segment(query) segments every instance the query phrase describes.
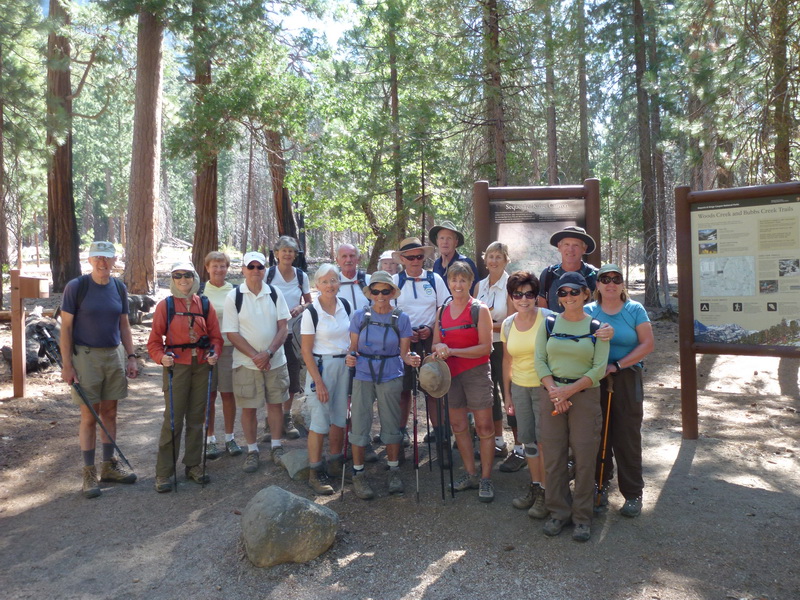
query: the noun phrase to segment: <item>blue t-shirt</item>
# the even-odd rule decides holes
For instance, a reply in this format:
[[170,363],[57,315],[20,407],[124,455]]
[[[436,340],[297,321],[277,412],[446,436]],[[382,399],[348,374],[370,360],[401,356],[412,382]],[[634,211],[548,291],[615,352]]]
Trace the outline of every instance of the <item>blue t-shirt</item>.
[[[391,312],[383,314],[371,312],[370,323],[362,332],[361,327],[366,309],[362,309],[355,312],[351,319],[350,332],[359,334],[359,341],[357,349],[360,355],[357,360],[355,379],[363,381],[373,381],[373,371],[377,379],[380,372],[380,380],[376,383],[382,383],[402,376],[404,371],[404,364],[399,356],[400,348],[400,338],[410,338],[412,334],[410,319],[407,314],[401,313],[396,321],[400,334],[399,338],[391,324],[392,316]],[[366,354],[378,356],[392,356],[384,360],[367,358],[361,354]],[[381,362],[383,362],[383,368],[381,373]],[[378,322],[389,326],[378,325]]]
[[118,346],[121,342],[120,335],[120,316],[128,313],[128,299],[126,287],[120,281],[122,297],[118,291],[117,284],[113,280],[104,285],[97,284],[89,275],[87,292],[79,307],[76,307],[79,278],[71,280],[65,287],[62,298],[62,311],[74,315],[73,328],[73,344],[97,348]]
[[592,302],[584,306],[585,312],[593,318],[605,323],[609,323],[614,329],[614,335],[610,342],[609,363],[622,359],[634,349],[639,343],[636,327],[641,324],[650,321],[648,314],[642,304],[632,300],[627,300],[619,312],[613,315],[609,315],[603,311],[597,302]]
[[[476,265],[471,259],[466,256],[461,254],[456,251],[453,258],[448,265],[448,269],[455,261],[462,261],[467,263],[470,267],[473,273],[473,281],[470,290],[470,295],[474,296],[475,289],[479,281],[479,274]],[[447,269],[443,268],[442,258],[440,257],[435,260],[432,271],[438,274],[444,280],[449,292],[449,285],[447,279]]]

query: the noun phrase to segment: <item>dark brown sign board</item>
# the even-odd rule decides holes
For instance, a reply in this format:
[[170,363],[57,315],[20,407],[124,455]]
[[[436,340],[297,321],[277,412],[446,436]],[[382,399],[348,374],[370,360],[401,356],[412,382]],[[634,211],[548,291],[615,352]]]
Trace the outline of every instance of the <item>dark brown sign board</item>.
[[488,181],[476,181],[473,190],[473,202],[475,229],[475,261],[483,277],[487,273],[482,256],[484,250],[492,241],[501,241],[508,245],[511,260],[507,269],[510,272],[523,269],[533,272],[538,278],[544,268],[561,260],[556,248],[549,244],[549,238],[553,233],[571,225],[582,226],[596,242],[596,250],[587,258],[588,262],[600,266],[600,199],[598,179],[586,179],[582,185],[547,186],[539,187],[489,187]]
[[800,181],[782,184],[692,192],[688,186],[676,187],[676,227],[679,297],[679,323],[683,439],[698,439],[697,378],[696,354],[711,354],[800,358],[800,187]]

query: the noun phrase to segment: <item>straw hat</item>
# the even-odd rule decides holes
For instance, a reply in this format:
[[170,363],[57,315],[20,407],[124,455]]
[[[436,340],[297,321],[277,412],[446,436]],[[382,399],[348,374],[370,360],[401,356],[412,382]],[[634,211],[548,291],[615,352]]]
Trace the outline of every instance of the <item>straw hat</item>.
[[379,283],[385,284],[391,286],[395,293],[388,299],[393,300],[400,296],[401,290],[393,280],[392,275],[385,271],[376,271],[370,275],[370,284],[362,288],[363,294],[369,299],[373,298],[370,289],[372,285]]
[[425,256],[425,260],[432,258],[435,250],[433,246],[423,246],[419,238],[413,237],[411,238],[406,238],[401,242],[399,250],[392,253],[392,257],[398,264],[402,264],[401,257],[405,252],[419,251],[421,250]]
[[419,384],[432,398],[441,398],[449,391],[451,383],[451,375],[449,367],[444,360],[440,360],[434,355],[429,355],[424,360],[419,372]]

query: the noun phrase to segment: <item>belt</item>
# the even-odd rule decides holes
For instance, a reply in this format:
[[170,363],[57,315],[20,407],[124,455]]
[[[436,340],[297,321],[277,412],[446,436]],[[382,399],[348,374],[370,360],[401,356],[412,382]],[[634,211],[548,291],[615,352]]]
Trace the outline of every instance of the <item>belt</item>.
[[331,358],[335,359],[340,358],[344,358],[348,355],[346,354],[338,354],[332,355],[328,354],[324,355],[314,353],[313,356],[319,359],[326,358]]
[[559,383],[568,384],[574,383],[574,382],[578,381],[578,379],[574,379],[562,378],[552,375],[553,380]]

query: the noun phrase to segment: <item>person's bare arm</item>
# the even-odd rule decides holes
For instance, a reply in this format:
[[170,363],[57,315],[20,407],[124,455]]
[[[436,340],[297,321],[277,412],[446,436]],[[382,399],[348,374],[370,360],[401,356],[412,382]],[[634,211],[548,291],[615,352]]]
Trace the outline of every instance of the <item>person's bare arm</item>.
[[61,379],[71,385],[73,383],[79,383],[77,376],[72,363],[74,314],[62,311],[61,316],[60,350],[62,359]]

